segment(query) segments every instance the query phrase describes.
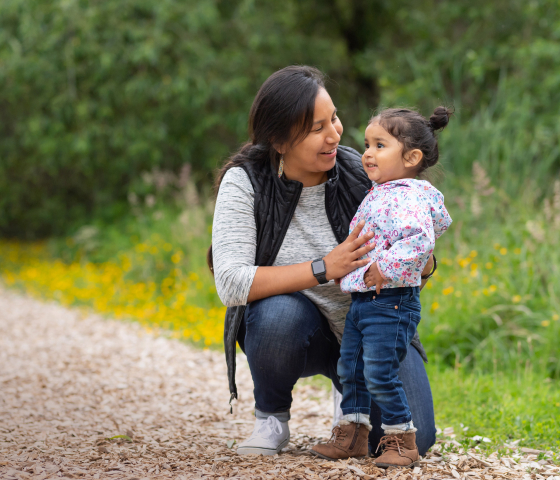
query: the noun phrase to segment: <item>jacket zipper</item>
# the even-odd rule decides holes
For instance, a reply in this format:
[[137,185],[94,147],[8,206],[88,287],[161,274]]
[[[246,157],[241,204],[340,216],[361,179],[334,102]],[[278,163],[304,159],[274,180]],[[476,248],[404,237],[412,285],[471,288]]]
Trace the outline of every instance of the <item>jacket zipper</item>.
[[356,426],[355,432],[351,443],[349,449],[350,450],[352,450],[354,447],[357,441],[358,436],[360,427],[361,425],[359,422]]

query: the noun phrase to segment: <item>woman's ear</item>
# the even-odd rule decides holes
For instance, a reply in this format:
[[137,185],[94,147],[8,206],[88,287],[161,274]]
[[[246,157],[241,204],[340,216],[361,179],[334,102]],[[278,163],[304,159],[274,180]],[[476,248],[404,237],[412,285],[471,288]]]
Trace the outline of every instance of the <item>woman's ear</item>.
[[419,165],[423,158],[423,154],[421,150],[417,149],[412,149],[414,150],[409,151],[405,157],[404,159],[407,167],[412,168],[412,167],[416,167]]
[[284,155],[286,153],[286,149],[287,151],[286,145],[282,144],[278,144],[274,143],[272,146],[280,155]]

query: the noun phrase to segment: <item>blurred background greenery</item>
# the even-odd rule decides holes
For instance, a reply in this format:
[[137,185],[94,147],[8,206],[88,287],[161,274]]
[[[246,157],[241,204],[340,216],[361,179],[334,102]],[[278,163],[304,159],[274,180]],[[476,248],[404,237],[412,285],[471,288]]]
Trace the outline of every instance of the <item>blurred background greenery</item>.
[[0,192],[0,270],[4,283],[38,296],[140,322],[202,346],[220,348],[223,311],[203,259],[211,235],[212,195],[213,171],[247,138],[247,116],[253,98],[262,82],[274,71],[290,64],[311,64],[328,74],[327,86],[346,129],[342,143],[361,149],[364,127],[375,108],[402,105],[417,108],[427,116],[438,104],[453,105],[457,113],[441,137],[442,164],[447,175],[437,186],[443,191],[455,224],[436,246],[441,269],[423,293],[422,337],[429,354],[438,421],[442,426],[469,424],[468,435],[480,433],[497,441],[524,438],[525,444],[558,446],[560,356],[556,342],[560,332],[560,255],[556,246],[560,230],[560,3],[556,0],[519,1],[381,0],[184,0],[122,0],[115,2],[76,0],[3,0],[0,4]]

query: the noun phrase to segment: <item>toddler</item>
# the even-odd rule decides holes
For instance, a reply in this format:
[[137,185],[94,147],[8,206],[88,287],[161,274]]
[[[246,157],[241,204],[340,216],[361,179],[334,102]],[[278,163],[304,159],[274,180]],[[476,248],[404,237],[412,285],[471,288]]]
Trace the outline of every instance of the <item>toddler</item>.
[[[408,467],[416,465],[419,459],[415,429],[405,393],[398,375],[400,364],[404,359],[421,317],[420,292],[421,274],[433,252],[435,241],[452,223],[444,204],[443,195],[428,182],[416,178],[438,162],[438,145],[435,132],[447,126],[451,112],[444,107],[437,107],[429,121],[417,112],[406,109],[387,109],[371,119],[365,132],[365,152],[361,160],[368,177],[374,182],[351,222],[350,231],[361,221],[366,221],[362,233],[374,232],[375,249],[368,253],[371,262],[344,277],[341,282],[342,291],[352,293],[352,303],[345,322],[338,372],[343,389],[341,406],[343,417],[328,443],[316,445],[311,452],[326,459],[367,456],[371,399],[379,406],[384,434],[377,448],[384,446],[383,453],[375,460],[379,467],[397,466]],[[370,286],[365,285],[364,274]]]

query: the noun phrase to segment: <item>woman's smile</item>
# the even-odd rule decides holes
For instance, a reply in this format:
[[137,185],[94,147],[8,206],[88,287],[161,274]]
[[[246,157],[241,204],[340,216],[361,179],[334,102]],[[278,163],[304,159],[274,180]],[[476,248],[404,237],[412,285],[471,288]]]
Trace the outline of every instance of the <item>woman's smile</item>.
[[337,151],[337,147],[331,149],[330,150],[321,152],[321,155],[323,155],[327,157],[328,158],[332,158],[336,157]]

